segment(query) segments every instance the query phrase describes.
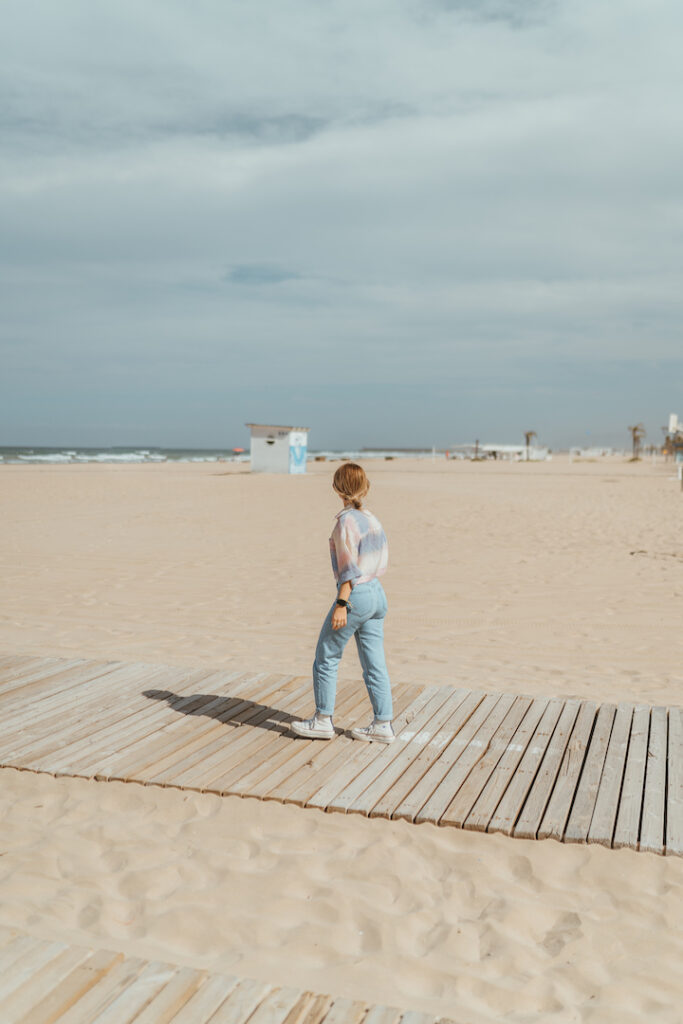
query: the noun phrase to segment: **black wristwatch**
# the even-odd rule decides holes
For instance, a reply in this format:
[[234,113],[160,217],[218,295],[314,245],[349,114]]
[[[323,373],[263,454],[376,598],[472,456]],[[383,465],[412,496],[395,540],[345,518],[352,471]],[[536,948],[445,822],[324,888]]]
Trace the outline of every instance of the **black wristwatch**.
[[341,607],[346,608],[348,604],[348,602],[340,598],[338,598],[336,602],[337,606]]

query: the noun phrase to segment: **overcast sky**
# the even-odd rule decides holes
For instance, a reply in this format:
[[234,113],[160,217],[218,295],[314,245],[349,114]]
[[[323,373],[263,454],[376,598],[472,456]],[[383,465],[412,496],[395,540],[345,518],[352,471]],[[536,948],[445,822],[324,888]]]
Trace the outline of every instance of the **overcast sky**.
[[246,421],[309,425],[311,446],[450,444],[475,440],[516,443],[531,428],[546,444],[628,443],[627,426],[642,420],[654,442],[672,410],[683,416],[682,264],[683,246],[683,6],[670,0],[286,0],[4,0],[0,41],[1,444],[233,446],[247,442]]

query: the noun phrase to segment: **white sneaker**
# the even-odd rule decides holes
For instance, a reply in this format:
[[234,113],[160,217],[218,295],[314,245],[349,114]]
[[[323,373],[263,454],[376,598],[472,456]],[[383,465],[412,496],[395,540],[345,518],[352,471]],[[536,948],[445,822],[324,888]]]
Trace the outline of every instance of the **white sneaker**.
[[370,742],[374,741],[384,743],[393,743],[395,736],[391,721],[378,721],[375,718],[367,727],[359,727],[351,729],[351,735],[356,739]]
[[331,718],[322,720],[316,714],[311,719],[299,721],[294,721],[290,723],[290,729],[298,735],[310,739],[322,739],[327,740],[331,739],[335,736],[335,732]]

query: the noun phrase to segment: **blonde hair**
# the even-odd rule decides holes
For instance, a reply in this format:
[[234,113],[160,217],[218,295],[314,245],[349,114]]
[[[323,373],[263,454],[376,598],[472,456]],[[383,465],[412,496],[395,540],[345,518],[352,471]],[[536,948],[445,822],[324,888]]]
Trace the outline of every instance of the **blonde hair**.
[[354,508],[359,509],[362,505],[362,499],[368,494],[370,483],[364,470],[360,465],[350,462],[342,465],[336,470],[333,480],[333,488],[350,503]]

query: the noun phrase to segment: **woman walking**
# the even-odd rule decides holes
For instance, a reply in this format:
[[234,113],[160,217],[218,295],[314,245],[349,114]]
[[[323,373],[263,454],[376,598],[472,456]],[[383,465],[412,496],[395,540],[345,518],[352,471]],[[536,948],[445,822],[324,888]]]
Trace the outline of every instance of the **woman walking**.
[[352,635],[355,639],[364,679],[374,714],[369,726],[350,730],[353,737],[360,740],[389,743],[393,741],[391,688],[384,655],[383,628],[387,607],[386,597],[379,578],[386,571],[388,560],[387,540],[380,521],[362,505],[370,485],[363,468],[355,463],[344,463],[334,473],[333,488],[345,506],[337,515],[330,541],[332,568],[338,587],[337,598],[323,624],[318,641],[313,669],[313,682],[316,710],[312,719],[292,722],[291,727],[296,734],[309,738],[330,739],[335,735],[332,719],[335,703],[338,666],[345,647]]

